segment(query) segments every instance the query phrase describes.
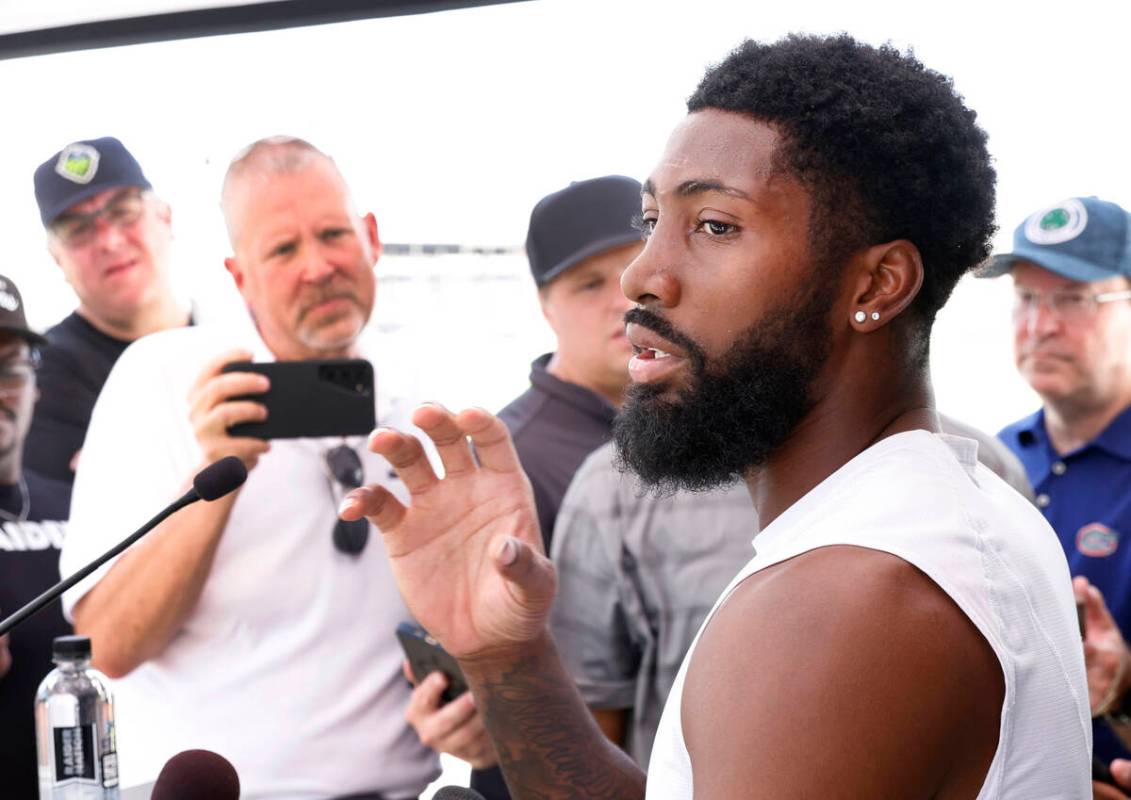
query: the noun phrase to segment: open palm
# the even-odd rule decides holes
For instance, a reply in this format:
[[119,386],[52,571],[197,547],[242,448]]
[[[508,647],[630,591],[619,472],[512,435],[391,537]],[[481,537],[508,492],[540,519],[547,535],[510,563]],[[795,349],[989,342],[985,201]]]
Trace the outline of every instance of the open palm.
[[[370,439],[370,449],[388,459],[410,492],[410,505],[406,507],[384,488],[373,484],[351,493],[342,504],[343,519],[367,517],[382,531],[397,584],[413,616],[456,657],[467,657],[531,640],[544,630],[554,592],[554,570],[544,555],[529,483],[523,473],[504,425],[490,414],[477,408],[455,415],[436,405],[417,408],[412,420],[433,440],[444,466],[445,478],[438,479],[417,439],[393,430],[380,429]],[[468,444],[469,437],[475,446],[478,465]]]

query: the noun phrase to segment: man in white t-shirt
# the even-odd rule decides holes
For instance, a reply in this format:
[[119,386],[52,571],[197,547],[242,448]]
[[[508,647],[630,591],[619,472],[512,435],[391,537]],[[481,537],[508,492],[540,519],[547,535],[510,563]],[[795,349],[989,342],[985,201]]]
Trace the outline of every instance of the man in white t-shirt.
[[891,47],[873,47],[844,36],[791,36],[770,44],[746,41],[705,75],[643,189],[642,216],[648,243],[622,276],[622,289],[637,305],[626,314],[632,385],[613,429],[621,460],[648,484],[701,490],[738,477],[746,482],[761,526],[751,558],[703,624],[667,697],[646,776],[602,735],[565,670],[547,623],[557,578],[542,550],[529,489],[501,421],[476,408],[454,415],[432,405],[414,412],[414,420],[438,446],[446,475],[438,479],[415,439],[393,430],[378,431],[369,445],[392,461],[412,491],[408,507],[379,485],[350,494],[340,510],[347,520],[367,515],[383,531],[399,586],[415,616],[460,662],[512,791],[519,797],[696,800],[743,798],[1072,798],[1090,796],[1090,716],[1079,627],[1064,553],[1040,512],[977,461],[974,440],[942,434],[930,383],[928,353],[932,321],[962,275],[987,256],[993,228],[994,176],[984,134],[948,79]]
[[[114,678],[123,784],[151,781],[167,758],[190,747],[213,750],[233,761],[248,797],[313,798],[359,795],[396,799],[416,796],[438,773],[437,758],[422,746],[402,719],[409,695],[394,634],[396,625],[408,617],[392,580],[382,538],[363,526],[337,525],[334,509],[343,492],[361,476],[404,493],[385,461],[364,451],[364,438],[263,440],[229,435],[229,426],[265,419],[266,408],[252,398],[269,388],[266,378],[249,372],[222,373],[229,362],[359,357],[358,339],[373,309],[379,241],[374,216],[355,213],[346,183],[331,159],[301,139],[276,138],[255,142],[231,164],[223,184],[222,205],[234,254],[225,262],[255,325],[201,326],[149,336],[129,348],[115,366],[96,405],[74,491],[72,526],[61,558],[64,575],[93,559],[181,492],[198,469],[226,455],[238,455],[251,471],[244,488],[216,502],[196,504],[170,517],[133,548],[66,595],[65,606],[79,632],[92,637],[95,665]],[[399,403],[378,371],[377,414],[382,424],[401,418]]]

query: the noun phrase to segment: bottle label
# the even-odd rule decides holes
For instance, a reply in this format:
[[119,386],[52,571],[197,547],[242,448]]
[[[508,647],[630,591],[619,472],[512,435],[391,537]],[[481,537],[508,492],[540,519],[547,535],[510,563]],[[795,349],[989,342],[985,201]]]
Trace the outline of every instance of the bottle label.
[[110,752],[102,756],[102,770],[103,786],[107,788],[117,787],[118,783],[118,763],[116,753]]
[[93,724],[73,727],[53,727],[56,781],[72,779],[95,779],[95,765],[94,728]]

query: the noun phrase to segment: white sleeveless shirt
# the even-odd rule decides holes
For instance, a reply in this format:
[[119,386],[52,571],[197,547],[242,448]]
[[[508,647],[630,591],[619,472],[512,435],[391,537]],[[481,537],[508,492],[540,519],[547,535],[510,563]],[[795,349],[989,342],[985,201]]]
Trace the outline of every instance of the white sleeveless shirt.
[[853,545],[890,553],[919,568],[956,602],[990,644],[1002,667],[1005,686],[998,745],[978,800],[1090,799],[1091,722],[1080,634],[1066,559],[1054,532],[1036,509],[976,460],[977,443],[967,439],[916,431],[894,435],[867,449],[803,497],[755,537],[756,554],[724,591],[688,652],[665,707],[648,769],[647,800],[687,800],[693,797],[693,765],[683,738],[681,707],[685,677],[700,635],[737,585],[756,572],[810,550],[831,545]]

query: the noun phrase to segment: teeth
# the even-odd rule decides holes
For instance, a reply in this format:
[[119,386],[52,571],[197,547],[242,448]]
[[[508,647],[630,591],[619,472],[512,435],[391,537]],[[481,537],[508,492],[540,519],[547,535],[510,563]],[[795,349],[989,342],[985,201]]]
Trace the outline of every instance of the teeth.
[[651,348],[654,354],[654,358],[658,359],[665,358],[670,356],[670,354],[658,349]]

